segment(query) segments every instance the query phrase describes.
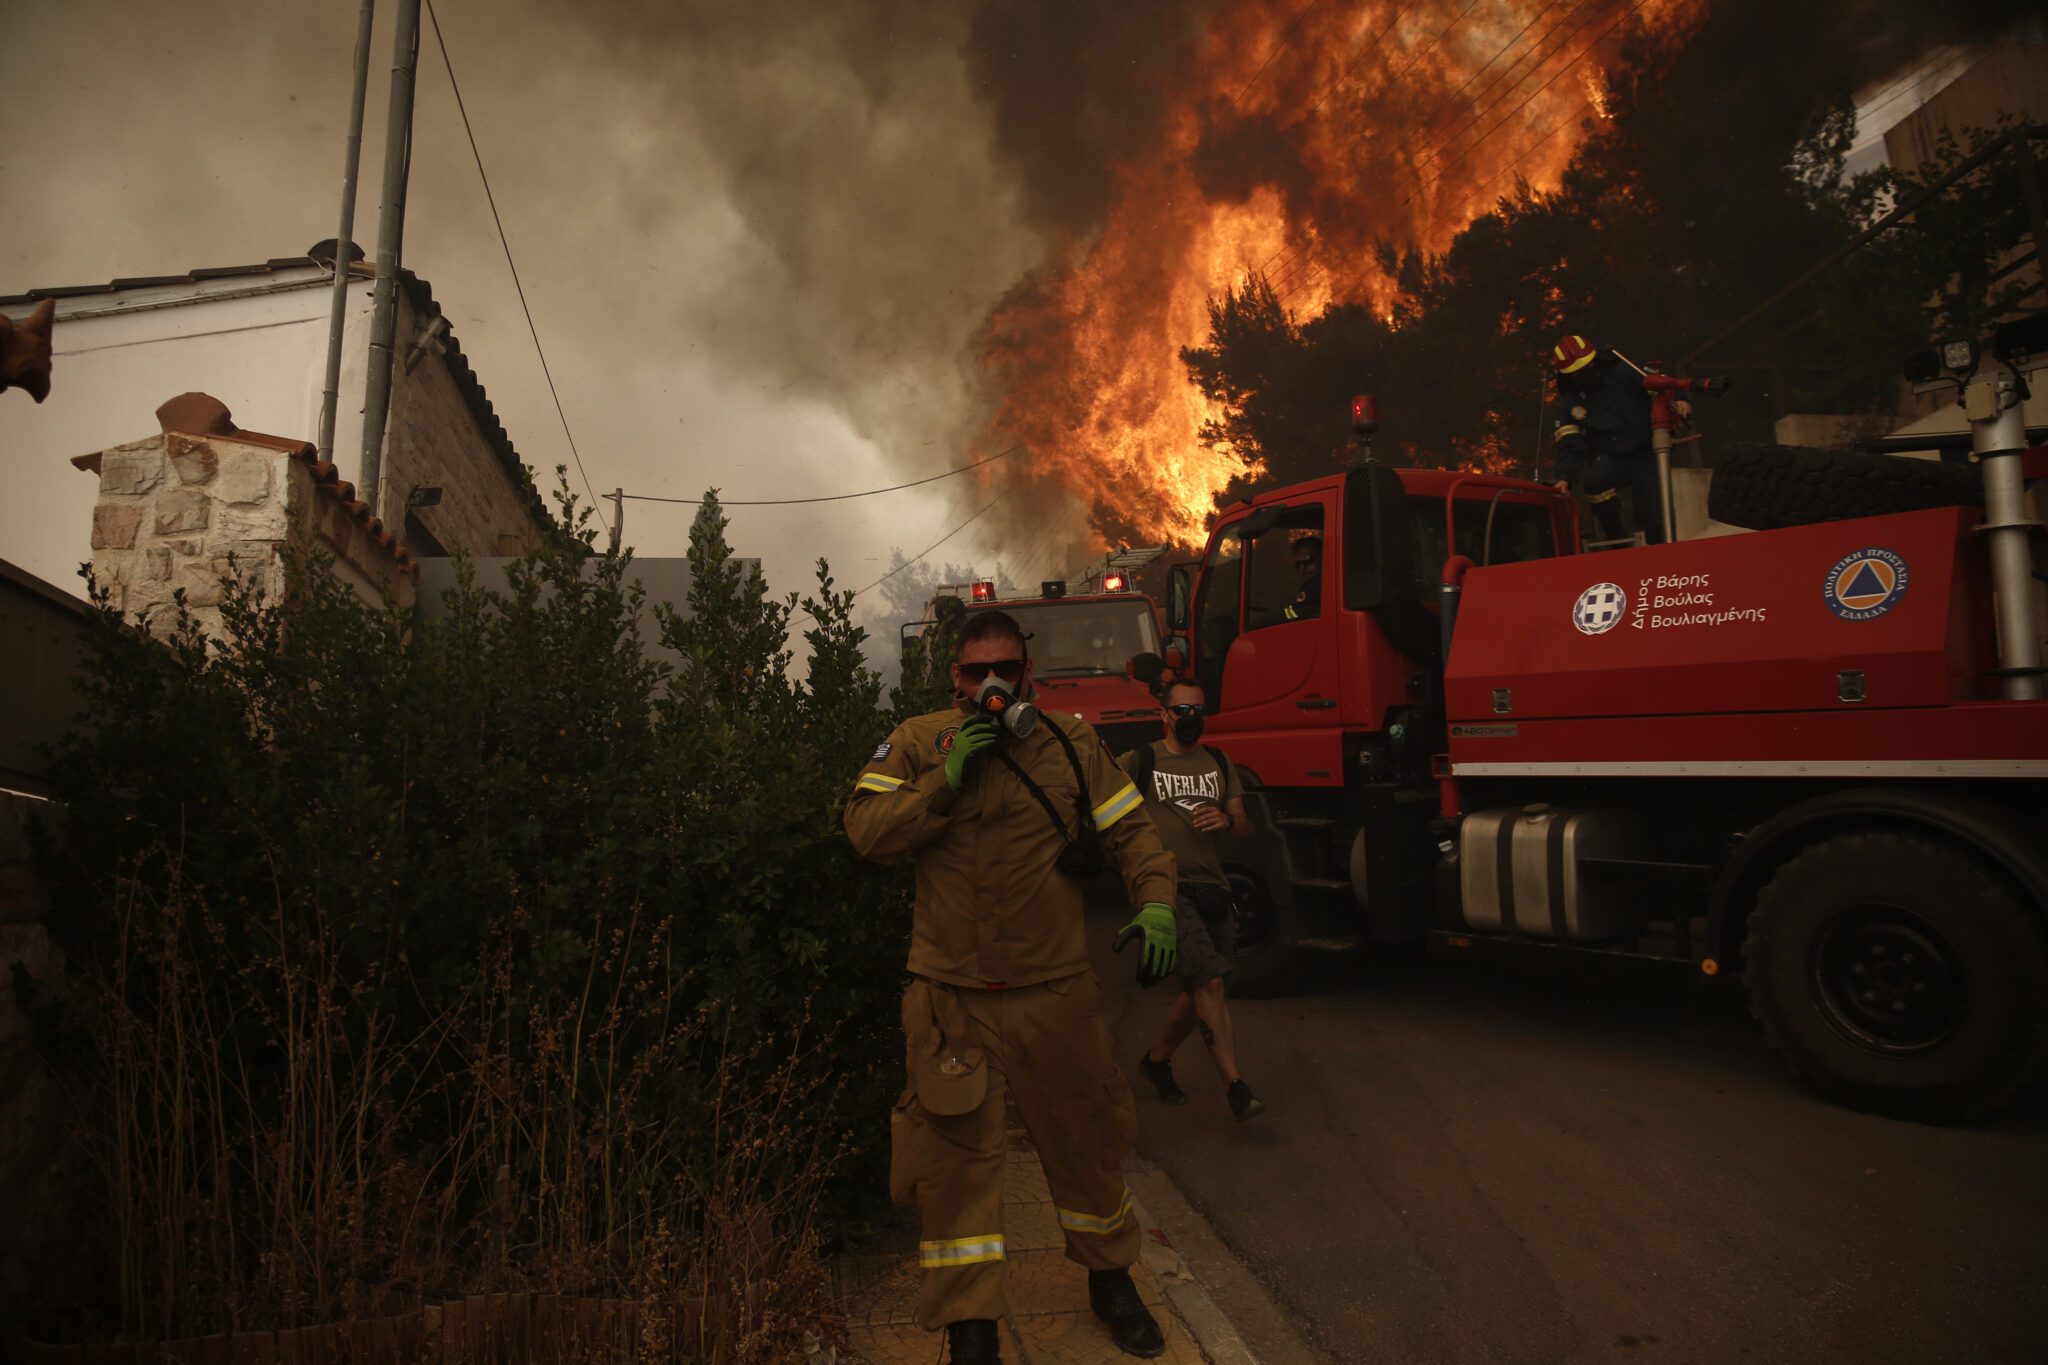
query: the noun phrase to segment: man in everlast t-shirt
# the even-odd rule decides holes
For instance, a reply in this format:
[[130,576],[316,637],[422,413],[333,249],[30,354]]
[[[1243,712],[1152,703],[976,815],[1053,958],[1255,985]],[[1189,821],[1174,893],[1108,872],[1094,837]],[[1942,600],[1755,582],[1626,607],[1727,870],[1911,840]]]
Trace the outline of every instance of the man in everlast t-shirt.
[[1166,1103],[1181,1104],[1188,1099],[1173,1077],[1169,1057],[1198,1028],[1226,1085],[1231,1112],[1241,1121],[1265,1110],[1237,1070],[1233,1026],[1226,1002],[1226,979],[1231,971],[1234,942],[1232,897],[1217,849],[1223,836],[1249,828],[1237,773],[1227,759],[1199,743],[1205,709],[1203,688],[1191,679],[1170,682],[1161,694],[1166,737],[1146,749],[1132,750],[1121,761],[1136,782],[1164,847],[1177,861],[1178,974],[1183,987],[1151,1049],[1142,1057],[1138,1068]]

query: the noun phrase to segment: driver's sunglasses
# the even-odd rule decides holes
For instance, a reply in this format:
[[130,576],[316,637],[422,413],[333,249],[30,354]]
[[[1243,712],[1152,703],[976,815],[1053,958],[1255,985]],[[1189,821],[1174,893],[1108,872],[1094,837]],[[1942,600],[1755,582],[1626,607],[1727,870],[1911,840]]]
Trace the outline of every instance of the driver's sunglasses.
[[1027,661],[1019,658],[975,663],[962,662],[957,665],[965,679],[977,684],[985,680],[992,670],[1003,682],[1015,684],[1021,680]]
[[1184,717],[1199,716],[1205,714],[1205,705],[1201,703],[1184,703],[1167,705],[1164,709],[1177,716]]

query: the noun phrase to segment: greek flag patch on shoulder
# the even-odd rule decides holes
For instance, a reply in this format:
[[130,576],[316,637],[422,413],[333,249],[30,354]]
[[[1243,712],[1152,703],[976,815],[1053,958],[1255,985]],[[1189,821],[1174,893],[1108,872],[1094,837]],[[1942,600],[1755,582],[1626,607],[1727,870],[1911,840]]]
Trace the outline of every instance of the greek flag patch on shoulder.
[[886,758],[892,750],[891,744],[886,741],[878,745],[871,757],[870,762],[877,762]]

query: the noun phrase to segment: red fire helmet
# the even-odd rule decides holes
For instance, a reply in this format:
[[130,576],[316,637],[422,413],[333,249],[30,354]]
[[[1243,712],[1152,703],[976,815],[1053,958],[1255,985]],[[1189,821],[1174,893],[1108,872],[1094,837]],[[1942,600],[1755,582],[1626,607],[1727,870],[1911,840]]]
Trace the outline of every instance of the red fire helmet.
[[1597,350],[1585,337],[1573,334],[1563,337],[1553,349],[1551,360],[1554,371],[1560,375],[1573,373],[1591,362]]

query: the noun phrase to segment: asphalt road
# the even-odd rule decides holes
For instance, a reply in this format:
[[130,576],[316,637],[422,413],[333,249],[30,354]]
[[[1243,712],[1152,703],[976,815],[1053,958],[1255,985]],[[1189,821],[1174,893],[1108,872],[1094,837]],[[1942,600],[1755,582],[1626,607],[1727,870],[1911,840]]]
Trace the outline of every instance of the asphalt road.
[[1165,1171],[1318,1355],[1337,1362],[2048,1362],[2048,1102],[1985,1127],[1941,1129],[1861,1115],[1820,1102],[1788,1077],[1751,1022],[1741,990],[1675,965],[1487,947],[1333,963],[1288,998],[1233,1002],[1243,1072],[1270,1111],[1242,1125],[1231,1121],[1215,1069],[1195,1038],[1174,1059],[1190,1105],[1163,1107],[1133,1068],[1171,1002],[1171,987],[1136,992],[1131,957],[1106,952],[1115,920],[1091,917],[1112,1037],[1138,1097],[1140,1154]]

